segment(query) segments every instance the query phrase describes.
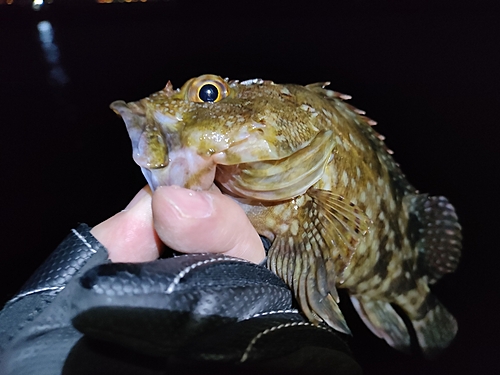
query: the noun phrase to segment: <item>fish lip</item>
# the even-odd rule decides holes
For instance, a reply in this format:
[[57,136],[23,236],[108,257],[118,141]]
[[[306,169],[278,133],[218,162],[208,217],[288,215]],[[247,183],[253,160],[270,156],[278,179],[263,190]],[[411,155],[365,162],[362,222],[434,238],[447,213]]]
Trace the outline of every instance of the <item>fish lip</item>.
[[109,107],[116,113],[123,117],[125,115],[129,114],[140,115],[145,116],[145,106],[140,102],[130,102],[128,103],[122,100],[116,100],[111,103]]
[[168,164],[160,168],[153,169],[145,167],[141,167],[144,175],[153,191],[159,186],[168,186],[175,185],[180,186],[194,190],[208,190],[213,184],[215,179],[216,165],[212,158],[200,155],[194,150],[188,147],[184,147],[175,150],[169,154],[169,159]]

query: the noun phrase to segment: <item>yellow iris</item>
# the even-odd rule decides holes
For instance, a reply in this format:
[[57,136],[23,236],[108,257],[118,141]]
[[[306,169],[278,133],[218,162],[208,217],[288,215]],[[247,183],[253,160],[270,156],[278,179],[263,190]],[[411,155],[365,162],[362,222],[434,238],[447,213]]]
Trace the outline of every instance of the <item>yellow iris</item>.
[[226,81],[221,78],[221,77],[213,75],[204,75],[194,79],[189,82],[189,86],[187,92],[187,96],[188,100],[199,103],[208,102],[217,102],[228,96],[229,92],[229,87]]

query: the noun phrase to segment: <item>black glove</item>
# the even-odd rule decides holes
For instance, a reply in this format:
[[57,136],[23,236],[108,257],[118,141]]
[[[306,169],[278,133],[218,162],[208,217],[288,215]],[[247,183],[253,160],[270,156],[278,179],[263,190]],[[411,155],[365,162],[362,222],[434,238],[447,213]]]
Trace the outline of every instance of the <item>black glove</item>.
[[0,374],[115,374],[217,373],[236,370],[244,373],[322,371],[341,374],[361,373],[359,367],[350,356],[346,345],[330,328],[311,326],[292,306],[292,295],[286,285],[266,268],[238,259],[216,254],[188,255],[137,264],[104,263],[107,257],[105,249],[90,235],[88,226],[81,226],[65,240],[14,299],[9,302],[0,314]]

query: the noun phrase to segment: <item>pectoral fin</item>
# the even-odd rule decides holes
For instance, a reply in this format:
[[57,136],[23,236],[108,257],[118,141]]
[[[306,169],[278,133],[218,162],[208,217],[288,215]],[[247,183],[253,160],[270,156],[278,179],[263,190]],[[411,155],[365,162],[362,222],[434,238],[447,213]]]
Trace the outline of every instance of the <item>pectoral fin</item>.
[[330,251],[330,255],[336,264],[341,282],[342,270],[348,266],[355,251],[360,241],[367,233],[372,223],[368,217],[361,209],[351,202],[347,202],[343,196],[335,194],[329,191],[310,188],[307,193],[313,200],[313,210],[314,222],[321,235]]
[[323,321],[332,327],[344,333],[351,333],[337,304],[339,300],[336,288],[337,282],[342,282],[342,272],[349,263],[359,242],[369,229],[371,221],[360,209],[340,196],[327,191],[313,189],[309,189],[307,201],[300,209],[300,213],[296,219],[299,223],[294,229],[276,238],[269,252],[268,261],[270,269],[281,277],[294,291],[296,297],[305,315],[313,322],[317,324]]

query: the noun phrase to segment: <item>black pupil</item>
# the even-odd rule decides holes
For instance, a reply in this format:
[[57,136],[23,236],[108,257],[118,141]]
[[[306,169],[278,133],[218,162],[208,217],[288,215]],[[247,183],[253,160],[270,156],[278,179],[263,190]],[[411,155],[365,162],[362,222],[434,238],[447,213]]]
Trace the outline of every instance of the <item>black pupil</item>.
[[213,102],[217,99],[218,95],[218,91],[217,87],[211,84],[207,84],[203,86],[202,86],[199,92],[199,98],[204,102]]

